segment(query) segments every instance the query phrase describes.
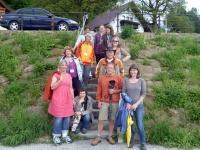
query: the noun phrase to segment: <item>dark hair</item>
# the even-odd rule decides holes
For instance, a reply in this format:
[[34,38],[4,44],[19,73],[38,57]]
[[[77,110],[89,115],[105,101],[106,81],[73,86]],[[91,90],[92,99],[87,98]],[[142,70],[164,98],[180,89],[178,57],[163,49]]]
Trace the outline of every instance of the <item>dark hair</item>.
[[114,31],[112,27],[113,26],[108,25],[107,24],[105,28],[109,28],[110,29],[110,33],[113,37],[114,34]]
[[82,88],[79,90],[79,97],[81,92],[85,92],[86,94],[85,99],[84,97],[84,102],[81,103],[81,106],[84,106],[84,110],[87,110],[88,96],[86,89]]
[[131,78],[131,76],[130,72],[132,69],[136,69],[138,72],[136,77],[137,79],[140,78],[140,71],[137,65],[136,64],[132,64],[129,68],[129,78]]

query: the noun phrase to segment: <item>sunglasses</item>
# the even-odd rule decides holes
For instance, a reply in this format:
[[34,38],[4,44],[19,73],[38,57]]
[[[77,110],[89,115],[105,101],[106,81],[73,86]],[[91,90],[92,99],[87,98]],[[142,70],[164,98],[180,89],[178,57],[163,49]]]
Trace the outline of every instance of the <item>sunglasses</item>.
[[120,42],[118,41],[112,40],[114,41],[112,42]]

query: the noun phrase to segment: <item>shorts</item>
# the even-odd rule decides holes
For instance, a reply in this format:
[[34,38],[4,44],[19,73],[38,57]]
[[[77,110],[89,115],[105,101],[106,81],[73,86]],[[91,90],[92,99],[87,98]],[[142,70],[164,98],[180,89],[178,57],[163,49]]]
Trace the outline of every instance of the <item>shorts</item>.
[[[98,119],[102,121],[104,120],[108,120],[108,113],[109,103],[102,102],[102,105],[99,111],[99,118]],[[117,103],[112,103],[112,110],[110,118],[111,117],[110,119],[112,120],[115,120],[116,113],[118,109],[118,105],[120,104]]]

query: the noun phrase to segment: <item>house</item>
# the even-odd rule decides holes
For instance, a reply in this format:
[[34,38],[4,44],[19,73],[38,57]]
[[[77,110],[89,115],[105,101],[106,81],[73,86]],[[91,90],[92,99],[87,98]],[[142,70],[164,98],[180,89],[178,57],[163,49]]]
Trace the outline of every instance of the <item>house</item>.
[[144,29],[142,25],[138,19],[134,14],[134,13],[130,7],[129,9],[129,5],[134,2],[131,2],[107,11],[97,16],[91,21],[86,25],[92,29],[90,30],[94,30],[97,28],[101,25],[103,24],[106,25],[111,25],[115,33],[123,31],[122,30],[123,26],[127,25],[131,25],[137,32],[144,32]]
[[0,15],[13,11],[13,9],[8,6],[3,0],[0,0]]

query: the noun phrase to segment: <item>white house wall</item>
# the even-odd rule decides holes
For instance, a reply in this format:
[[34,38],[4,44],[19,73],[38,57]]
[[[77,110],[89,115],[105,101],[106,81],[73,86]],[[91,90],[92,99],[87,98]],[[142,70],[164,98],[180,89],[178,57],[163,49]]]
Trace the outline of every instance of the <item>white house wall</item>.
[[[138,32],[144,33],[142,32],[144,32],[144,28],[143,27],[139,21],[132,12],[126,11],[124,11],[120,13],[118,17],[119,20],[118,21],[119,21],[118,26],[119,24],[118,31],[119,32],[121,32],[121,28],[120,23],[121,20],[127,20],[135,22],[137,22],[141,25],[138,25],[138,29],[135,30]],[[109,24],[113,27],[114,33],[118,33],[117,32],[117,15]]]

